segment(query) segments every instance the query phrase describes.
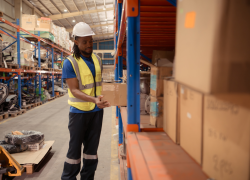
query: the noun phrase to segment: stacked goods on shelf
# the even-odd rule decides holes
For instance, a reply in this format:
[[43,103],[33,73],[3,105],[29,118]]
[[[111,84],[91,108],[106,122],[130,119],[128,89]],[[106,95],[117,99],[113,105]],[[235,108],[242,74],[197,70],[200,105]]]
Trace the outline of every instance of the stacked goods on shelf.
[[6,49],[2,51],[3,58],[3,62],[10,63],[14,63],[14,52],[13,54],[14,50],[14,46],[12,45],[10,46],[11,43],[6,41],[3,41],[2,44],[2,49]]
[[151,98],[150,105],[150,124],[156,126],[154,127],[162,128],[163,126],[163,81],[164,77],[171,77],[172,75],[172,63],[174,55],[170,56],[168,55],[173,53],[172,52],[164,51],[153,51],[152,62],[156,64],[160,64],[163,66],[160,66],[150,65],[151,69],[150,84],[150,94]]
[[178,144],[201,166],[203,170],[211,179],[224,180],[233,180],[238,179],[245,180],[249,180],[250,176],[249,172],[250,166],[249,162],[250,154],[250,88],[249,83],[250,77],[249,70],[250,56],[249,52],[250,44],[250,26],[249,22],[250,18],[250,6],[243,0],[221,1],[219,2],[214,0],[198,3],[194,0],[178,1],[178,9],[182,11],[177,16],[177,38],[175,62],[176,81],[170,80],[164,80],[164,118],[163,123],[165,132]]
[[[25,14],[22,19],[22,28],[23,28],[30,31],[31,33],[36,34],[37,34],[38,31],[40,31],[40,37],[45,38],[43,39],[48,39],[55,43],[55,44],[59,45],[67,50],[72,51],[73,43],[69,38],[69,34],[64,27],[60,27],[55,25],[50,18],[42,17],[38,19],[37,16],[33,15],[29,15]],[[24,37],[31,37],[28,35],[24,35]]]

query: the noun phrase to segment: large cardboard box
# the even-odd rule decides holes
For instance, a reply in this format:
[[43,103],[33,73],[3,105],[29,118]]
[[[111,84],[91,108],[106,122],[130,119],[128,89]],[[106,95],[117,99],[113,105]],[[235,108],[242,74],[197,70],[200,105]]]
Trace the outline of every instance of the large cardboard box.
[[121,83],[102,83],[102,95],[104,96],[103,98],[104,102],[105,100],[109,102],[111,105],[112,106],[127,106],[127,84]]
[[243,94],[239,94],[231,95],[223,94],[225,95],[209,96],[205,96],[204,113],[204,134],[203,171],[207,174],[212,178],[218,180],[250,180],[249,172],[250,166],[249,164],[250,156],[250,95]]
[[31,15],[23,14],[22,16],[22,20],[21,27],[26,30],[29,30],[34,31],[34,29],[38,27],[37,20],[37,16],[35,15]]
[[38,27],[34,29],[37,31],[47,31],[52,33],[53,32],[52,30],[53,24],[51,19],[49,18],[42,17],[37,20],[38,26]]
[[250,6],[248,0],[219,0],[221,1],[213,0],[206,1],[204,0],[199,1],[195,0],[185,0],[183,1],[178,1],[177,19],[176,54],[175,58],[176,62],[175,66],[176,70],[175,74],[176,80],[202,92],[209,93],[242,92],[250,92],[250,85],[249,81],[250,77],[250,55],[249,51],[250,47]]
[[156,97],[163,96],[163,81],[164,77],[170,77],[172,74],[172,67],[160,67],[152,66],[151,69],[150,86],[150,95],[151,95]]
[[202,158],[202,141],[203,133],[202,129],[203,123],[203,94],[195,91],[182,85],[180,85],[180,137],[180,144],[183,149],[199,164],[203,163],[202,162],[201,160]]
[[150,124],[153,125],[158,128],[163,128],[163,97],[157,97],[151,96],[150,99]]
[[179,144],[180,142],[179,115],[179,100],[178,96],[179,86],[177,82],[171,80],[165,79],[164,80],[164,91],[163,110],[163,129],[176,144]]

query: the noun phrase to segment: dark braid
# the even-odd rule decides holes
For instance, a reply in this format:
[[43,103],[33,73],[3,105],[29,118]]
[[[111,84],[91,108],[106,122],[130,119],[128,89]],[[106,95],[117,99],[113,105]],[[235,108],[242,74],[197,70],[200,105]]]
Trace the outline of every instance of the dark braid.
[[[78,60],[80,58],[81,52],[77,45],[74,43],[73,50],[73,54]],[[75,39],[76,40],[79,38],[76,36]]]

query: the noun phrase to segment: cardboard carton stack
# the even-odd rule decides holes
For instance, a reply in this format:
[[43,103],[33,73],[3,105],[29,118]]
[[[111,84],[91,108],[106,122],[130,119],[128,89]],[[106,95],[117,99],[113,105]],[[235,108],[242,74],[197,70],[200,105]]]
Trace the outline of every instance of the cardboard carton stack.
[[73,42],[69,39],[69,34],[64,27],[60,27],[55,25],[50,18],[43,17],[39,18],[38,19],[36,15],[32,15],[24,14],[22,17],[22,28],[23,28],[32,32],[30,33],[37,33],[37,31],[43,32],[40,36],[43,38],[49,39],[50,40],[64,48],[70,51],[72,51],[73,46]]
[[250,44],[250,8],[249,3],[243,0],[236,0],[228,1],[224,0],[219,2],[215,0],[198,2],[194,0],[188,0],[184,1],[178,1],[176,53],[175,58],[175,80],[164,79],[163,117],[163,129],[170,136],[172,140],[178,144],[200,165],[202,169],[211,179],[222,180],[233,180],[238,179],[245,180],[249,180],[250,176],[249,172],[250,166],[250,108],[250,56],[249,52]]
[[[140,61],[145,64],[149,65],[151,69],[150,80],[150,96],[151,100],[150,105],[150,124],[155,126],[156,127],[162,128],[163,126],[163,81],[164,77],[171,77],[172,75],[172,65],[170,57],[167,56],[168,52],[169,51],[153,51],[152,62],[153,64],[147,62],[142,60]],[[156,66],[160,61],[169,62],[165,64],[163,63],[161,64],[165,66]]]

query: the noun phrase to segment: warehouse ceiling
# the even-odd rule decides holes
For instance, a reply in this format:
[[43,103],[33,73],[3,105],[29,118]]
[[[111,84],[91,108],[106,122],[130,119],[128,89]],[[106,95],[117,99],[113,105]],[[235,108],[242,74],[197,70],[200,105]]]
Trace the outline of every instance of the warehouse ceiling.
[[36,7],[47,17],[51,18],[54,24],[58,26],[65,27],[67,31],[71,32],[75,24],[79,22],[84,22],[90,25],[96,35],[94,38],[95,41],[108,39],[112,39],[114,30],[113,31],[113,26],[114,9],[113,0],[27,0],[31,3]]

